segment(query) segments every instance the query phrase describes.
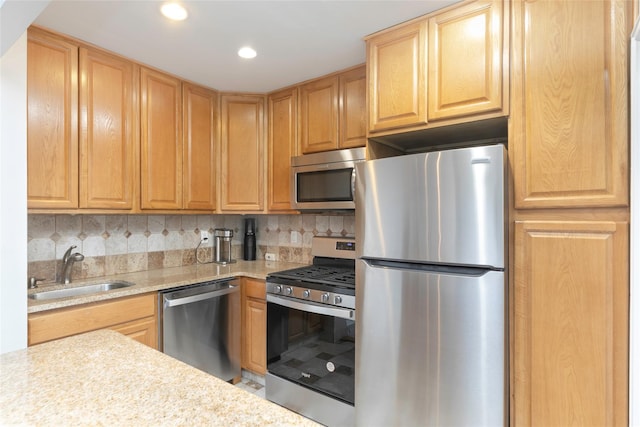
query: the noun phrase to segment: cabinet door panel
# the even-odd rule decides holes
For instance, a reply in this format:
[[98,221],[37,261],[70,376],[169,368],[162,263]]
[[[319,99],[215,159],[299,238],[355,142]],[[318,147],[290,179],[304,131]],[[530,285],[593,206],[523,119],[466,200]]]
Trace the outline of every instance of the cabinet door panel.
[[338,117],[339,111],[338,107],[339,85],[338,77],[334,76],[314,81],[300,87],[300,136],[301,152],[304,154],[337,149],[339,137],[338,128]]
[[502,0],[495,0],[490,2],[478,1],[429,18],[429,34],[428,38],[429,50],[428,70],[429,76],[428,89],[429,93],[428,120],[438,120],[502,109],[503,59],[503,25]]
[[157,340],[158,321],[156,317],[149,317],[114,326],[109,328],[133,339],[154,349],[158,349]]
[[216,151],[217,93],[197,86],[185,83],[183,87],[184,165],[183,177],[184,181],[184,209],[216,210],[216,187],[217,155]]
[[78,208],[78,47],[72,44],[34,29],[28,31],[27,54],[27,140],[27,199],[29,208]]
[[366,144],[366,69],[363,67],[339,75],[340,83],[340,133],[339,148],[347,148],[364,147]]
[[181,81],[175,78],[146,68],[141,68],[141,188],[142,196],[141,205],[142,209],[182,209],[182,133],[181,98]]
[[610,0],[581,2],[571,1],[518,1],[513,3],[514,30],[513,35],[512,77],[514,89],[510,125],[510,150],[513,158],[515,202],[517,208],[557,207],[624,206],[628,205],[628,76],[628,37],[631,27],[631,2]]
[[268,174],[269,178],[268,187],[268,207],[269,211],[282,210],[291,210],[291,157],[297,155],[297,140],[296,136],[297,128],[297,89],[292,89],[269,96],[269,167]]
[[221,134],[221,209],[235,211],[241,210],[252,211],[258,211],[263,209],[264,201],[264,125],[263,121],[264,97],[260,96],[235,95],[222,95],[221,108],[222,123]]
[[426,84],[425,49],[427,26],[425,21],[401,27],[367,41],[367,53],[369,108],[369,128],[371,132],[406,126],[426,124]]
[[99,51],[82,48],[80,52],[80,125],[81,129],[80,138],[81,177],[80,182],[80,208],[132,209],[135,178],[136,118],[135,87],[136,68],[133,63]]
[[628,224],[617,222],[542,222],[526,221],[516,223],[515,232],[514,310],[515,314],[514,372],[515,380],[515,424],[524,426],[597,425],[626,425],[627,418],[628,308],[629,279],[628,274]]

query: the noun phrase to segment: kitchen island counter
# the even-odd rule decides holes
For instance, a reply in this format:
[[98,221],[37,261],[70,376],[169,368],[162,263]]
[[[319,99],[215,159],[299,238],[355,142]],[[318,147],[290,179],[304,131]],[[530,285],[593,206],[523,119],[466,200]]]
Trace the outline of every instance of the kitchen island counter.
[[0,355],[0,425],[155,425],[262,426],[317,426],[314,422],[161,353],[113,331],[99,330],[38,345],[26,349]]

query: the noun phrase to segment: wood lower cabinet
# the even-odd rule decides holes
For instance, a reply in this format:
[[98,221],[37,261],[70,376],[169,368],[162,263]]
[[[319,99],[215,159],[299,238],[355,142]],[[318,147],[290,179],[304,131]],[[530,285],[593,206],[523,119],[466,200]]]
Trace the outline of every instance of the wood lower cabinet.
[[113,329],[157,350],[157,292],[137,296],[125,297],[107,301],[94,303],[31,314],[28,317],[28,346],[64,337],[100,329]]
[[632,25],[632,1],[603,0],[586,2],[564,1],[513,1],[513,40],[512,67],[513,95],[509,147],[513,159],[515,202],[517,208],[628,206],[628,151],[629,141],[628,84],[628,40]]
[[241,364],[242,368],[264,376],[266,372],[266,337],[267,329],[266,324],[267,320],[266,303],[266,285],[264,280],[260,280],[249,278],[242,278],[242,285],[242,360]]
[[269,129],[268,140],[268,203],[267,207],[269,211],[291,211],[291,157],[297,156],[297,88],[287,90],[269,95],[268,102]]
[[214,91],[188,83],[184,83],[182,96],[183,124],[184,135],[183,140],[183,194],[184,198],[183,205],[184,209],[195,209],[212,211],[216,209],[217,162],[218,152],[217,136],[218,110],[218,94]]
[[514,311],[514,360],[512,368],[514,376],[513,422],[518,426],[606,426],[627,425],[629,287],[628,226],[627,222],[599,221],[529,221],[518,221],[515,225]]
[[236,95],[222,94],[221,99],[221,210],[226,211],[262,211],[264,207],[264,169],[265,165],[264,150],[264,112],[265,96],[257,95]]
[[30,28],[28,32],[27,53],[27,200],[28,208],[78,208],[78,46],[61,38],[35,28]]
[[139,73],[139,67],[130,61],[99,51],[81,47],[80,55],[80,208],[115,209],[131,209],[137,192],[139,176],[137,172],[138,146],[137,96]]
[[141,209],[182,209],[182,178],[183,168],[181,89],[181,81],[175,77],[146,68],[141,67],[141,99]]

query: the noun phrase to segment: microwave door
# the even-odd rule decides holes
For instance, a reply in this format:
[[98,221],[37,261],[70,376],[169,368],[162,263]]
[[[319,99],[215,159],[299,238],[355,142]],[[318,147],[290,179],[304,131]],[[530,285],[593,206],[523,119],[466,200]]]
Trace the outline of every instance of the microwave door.
[[293,168],[293,176],[292,197],[294,208],[301,209],[354,209],[355,168],[353,164],[345,165],[340,165],[308,166]]

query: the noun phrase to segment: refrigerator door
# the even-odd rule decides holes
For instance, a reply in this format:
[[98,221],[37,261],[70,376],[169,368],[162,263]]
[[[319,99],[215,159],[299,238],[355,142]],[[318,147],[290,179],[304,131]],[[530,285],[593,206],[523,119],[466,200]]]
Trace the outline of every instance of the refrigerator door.
[[356,165],[356,245],[359,257],[433,263],[487,266],[500,269],[505,267],[505,186],[506,152],[503,144],[401,156],[370,161]]
[[356,267],[358,299],[356,309],[356,426],[507,426],[507,406],[505,326],[505,275],[502,271],[477,270],[479,275],[440,274],[423,270],[377,266],[365,260],[357,260]]

